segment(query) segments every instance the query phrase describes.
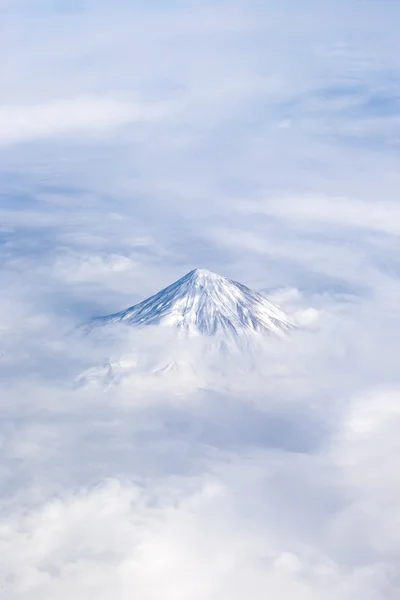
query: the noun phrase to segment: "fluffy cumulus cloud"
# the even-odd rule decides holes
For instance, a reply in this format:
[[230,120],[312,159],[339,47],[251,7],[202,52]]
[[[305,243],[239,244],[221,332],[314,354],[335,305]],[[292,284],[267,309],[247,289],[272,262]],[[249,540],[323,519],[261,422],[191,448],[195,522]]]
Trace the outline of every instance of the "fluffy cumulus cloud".
[[[399,472],[400,380],[398,362],[400,273],[399,144],[399,5],[388,0],[339,0],[332,6],[314,1],[169,2],[0,0],[0,52],[4,59],[0,75],[0,387],[1,409],[0,434],[0,596],[7,600],[92,599],[241,600],[245,598],[287,600],[397,600],[400,593],[400,499]],[[299,327],[285,339],[268,338],[259,347],[227,354],[200,339],[184,340],[168,329],[112,327],[84,333],[89,318],[117,312],[153,294],[197,266],[210,269],[260,291],[287,310]]]

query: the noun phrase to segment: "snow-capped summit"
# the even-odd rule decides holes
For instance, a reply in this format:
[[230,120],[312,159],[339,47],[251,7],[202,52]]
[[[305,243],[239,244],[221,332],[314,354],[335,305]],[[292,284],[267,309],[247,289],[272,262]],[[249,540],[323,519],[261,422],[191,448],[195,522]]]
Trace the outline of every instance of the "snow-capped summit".
[[204,269],[195,269],[174,283],[147,299],[123,311],[107,316],[93,319],[92,325],[120,322],[136,326],[155,325],[174,326],[192,335],[211,335],[227,333],[239,335],[248,332],[273,332],[279,334],[291,328],[292,324],[286,314],[260,294],[239,283]]

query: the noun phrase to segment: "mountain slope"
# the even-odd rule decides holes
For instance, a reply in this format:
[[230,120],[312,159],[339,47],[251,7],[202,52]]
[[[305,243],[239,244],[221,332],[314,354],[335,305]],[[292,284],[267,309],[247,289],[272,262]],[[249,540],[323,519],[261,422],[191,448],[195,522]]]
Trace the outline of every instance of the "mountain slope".
[[203,269],[195,269],[174,283],[147,299],[121,312],[93,319],[90,325],[102,325],[121,322],[135,326],[159,325],[174,326],[192,335],[201,335],[212,336],[218,334],[240,335],[245,333],[270,332],[281,334],[293,327],[286,314],[260,294],[237,282]]

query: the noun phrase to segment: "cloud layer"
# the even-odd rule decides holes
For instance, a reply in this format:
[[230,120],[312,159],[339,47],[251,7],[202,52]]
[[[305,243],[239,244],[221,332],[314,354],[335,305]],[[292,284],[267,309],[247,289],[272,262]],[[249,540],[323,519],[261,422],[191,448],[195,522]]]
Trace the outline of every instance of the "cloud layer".
[[[0,325],[1,413],[0,588],[7,600],[89,599],[232,599],[273,597],[277,600],[395,600],[399,597],[400,491],[397,481],[400,378],[398,373],[399,299],[399,73],[398,6],[392,2],[339,0],[332,8],[317,2],[186,2],[152,3],[18,1],[0,3],[0,52],[7,58],[0,74],[0,256]],[[75,329],[92,316],[120,311],[161,289],[197,266],[210,269],[267,294],[307,327],[283,343],[269,340],[256,359],[257,370],[246,369],[239,355],[230,362],[212,353],[204,363],[198,344],[182,345],[168,332],[119,330],[82,338]],[[153,375],[154,364],[177,363],[183,368]]]

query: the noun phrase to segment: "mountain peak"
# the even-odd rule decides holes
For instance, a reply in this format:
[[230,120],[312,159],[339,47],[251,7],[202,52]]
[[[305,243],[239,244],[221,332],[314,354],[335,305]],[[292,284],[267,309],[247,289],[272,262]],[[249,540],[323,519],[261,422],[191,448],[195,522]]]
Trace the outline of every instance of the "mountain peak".
[[180,279],[151,297],[121,312],[93,320],[101,325],[113,322],[123,322],[134,326],[155,325],[175,326],[193,335],[212,335],[223,333],[235,334],[273,332],[279,334],[291,328],[292,324],[283,311],[258,293],[237,282],[216,274],[205,269],[197,268],[188,273]]
[[223,280],[228,281],[226,278],[206,269],[200,268],[196,268],[188,273],[185,277],[191,280],[192,282],[202,286],[212,285],[214,283],[219,280],[221,281]]
[[189,272],[188,275],[192,275],[194,277],[219,277],[218,275],[213,272],[206,269],[201,268],[197,268]]

